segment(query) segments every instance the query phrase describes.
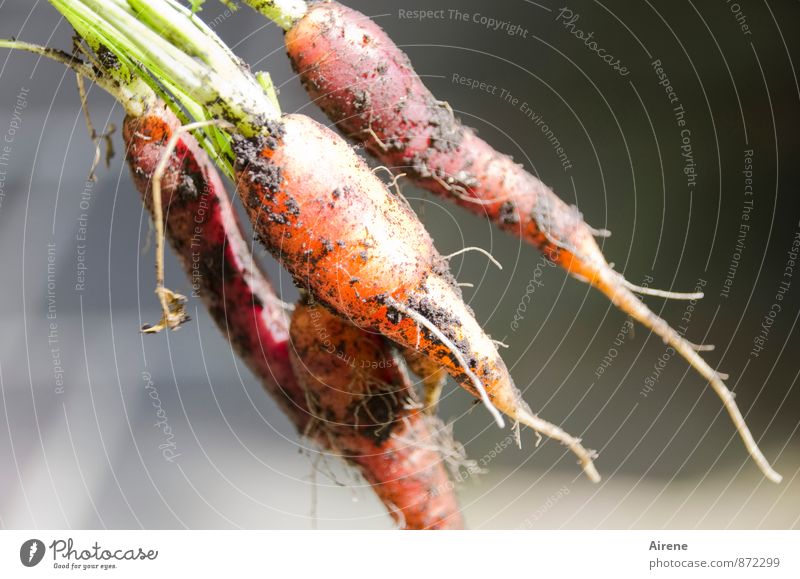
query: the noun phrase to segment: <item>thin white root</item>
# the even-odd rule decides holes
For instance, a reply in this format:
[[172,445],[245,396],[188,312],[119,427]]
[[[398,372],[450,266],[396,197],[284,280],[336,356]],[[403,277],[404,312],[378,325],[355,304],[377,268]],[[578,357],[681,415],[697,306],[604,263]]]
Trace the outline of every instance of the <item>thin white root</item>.
[[581,440],[572,436],[559,427],[534,415],[524,410],[522,410],[517,413],[516,419],[523,424],[531,428],[539,435],[544,435],[560,442],[566,446],[577,456],[582,468],[589,479],[595,483],[599,482],[601,478],[593,463],[593,459],[597,456],[595,451],[585,449],[581,444]]
[[[392,181],[388,183],[388,187],[394,188],[397,195],[402,197],[402,193],[399,184],[399,180],[407,175],[407,173],[399,173],[394,175]],[[391,170],[390,173],[391,175]]]
[[461,200],[465,202],[481,206],[493,205],[505,201],[507,197],[490,199],[482,199],[469,195],[467,191],[461,186],[455,183],[449,183],[434,173],[430,177],[438,183],[441,187]]
[[506,349],[510,347],[509,345],[501,341],[492,339],[491,341],[493,342],[495,346]]
[[[759,449],[757,444],[745,422],[734,400],[734,395],[726,386],[723,382],[718,373],[712,371],[712,375],[708,378],[710,384],[722,401],[742,439],[750,455],[767,478],[773,482],[778,483],[782,482],[782,476],[773,469]],[[693,352],[696,357],[698,355]]]
[[461,282],[457,283],[458,287],[474,288],[474,284],[469,282]]
[[436,100],[436,105],[444,108],[448,111],[450,115],[454,117],[454,112],[452,108],[449,103],[450,102],[444,101],[440,101]]
[[385,185],[388,188],[394,188],[397,198],[401,200],[406,207],[413,212],[414,211],[410,204],[404,195],[403,195],[399,185],[399,179],[406,176],[406,173],[399,173],[396,175],[387,167],[382,165],[378,165],[370,171],[375,175],[379,171],[385,171],[393,179]]
[[370,113],[370,120],[367,128],[361,131],[365,133],[372,137],[378,146],[385,152],[389,150],[388,146],[383,142],[377,134],[372,128],[372,110]]
[[696,351],[701,352],[709,352],[715,350],[715,345],[711,344],[696,344],[689,341],[690,346]]
[[384,167],[383,165],[379,165],[372,170],[373,174],[381,170],[386,171],[392,179],[385,186],[393,188],[396,194],[401,195],[400,186],[397,182],[409,173],[398,173],[396,176],[389,167]]
[[699,354],[696,347],[685,339],[664,320],[654,313],[625,285],[618,283],[605,283],[598,286],[615,304],[632,317],[650,329],[678,352],[710,385],[722,402],[742,440],[746,449],[764,475],[772,482],[778,483],[783,479],[770,465],[759,448],[734,400],[734,395],[723,382],[728,376],[714,370]]
[[167,166],[181,136],[185,133],[211,125],[232,127],[229,123],[219,120],[207,120],[187,124],[177,128],[171,136],[157,165],[152,177],[152,198],[155,230],[156,272],[156,291],[162,310],[162,317],[158,324],[142,327],[142,333],[157,333],[165,329],[174,329],[178,327],[189,319],[185,312],[183,305],[187,302],[185,297],[166,288],[164,284],[164,244],[165,238],[162,199],[162,181]]
[[388,183],[387,182],[387,187],[394,188],[397,194],[400,195],[401,193],[398,182],[403,177],[407,176],[407,173],[401,173],[395,174],[392,170],[387,167],[383,165],[375,166],[371,171],[374,175],[379,171],[385,171],[389,176],[392,180]]
[[470,246],[457,251],[443,257],[446,261],[454,257],[469,251],[476,251],[483,254],[495,265],[501,270],[504,268],[502,266],[489,252],[482,248],[474,246]]
[[426,318],[411,308],[395,300],[390,300],[393,307],[403,314],[414,320],[417,324],[426,328],[448,349],[472,383],[479,395],[482,402],[492,415],[499,427],[503,428],[505,425],[502,415],[492,402],[484,386],[478,377],[471,371],[465,358],[450,339]]
[[666,298],[668,299],[687,300],[691,300],[702,299],[704,296],[703,292],[694,292],[688,293],[674,292],[639,286],[631,283],[625,279],[621,277],[623,285],[630,290],[641,295],[647,295]]
[[611,237],[612,233],[610,230],[604,228],[596,229],[592,227],[587,225],[590,232],[593,236],[600,238],[607,238]]

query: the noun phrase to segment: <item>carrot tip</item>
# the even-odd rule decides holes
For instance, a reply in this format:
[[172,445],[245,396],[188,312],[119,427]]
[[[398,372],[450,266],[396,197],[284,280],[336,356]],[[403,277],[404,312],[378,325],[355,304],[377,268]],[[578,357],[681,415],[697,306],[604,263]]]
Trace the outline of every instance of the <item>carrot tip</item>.
[[533,429],[537,435],[537,446],[541,439],[542,434],[560,442],[569,448],[577,457],[578,461],[587,477],[594,483],[598,483],[601,478],[592,461],[598,456],[597,451],[585,449],[581,444],[581,439],[574,437],[559,427],[535,415],[524,410],[518,410],[516,418],[520,422]]
[[768,471],[770,472],[765,473],[765,476],[771,481],[777,484],[781,483],[783,479],[782,475],[781,475],[773,470]]
[[724,383],[728,376],[713,369],[697,352],[711,350],[711,346],[698,346],[689,342],[666,322],[651,311],[633,292],[637,290],[620,275],[613,271],[613,277],[598,286],[618,307],[652,330],[671,346],[705,379],[722,402],[750,456],[768,479],[776,483],[782,480],[781,476],[771,468],[748,428],[742,415],[734,400],[734,395]]

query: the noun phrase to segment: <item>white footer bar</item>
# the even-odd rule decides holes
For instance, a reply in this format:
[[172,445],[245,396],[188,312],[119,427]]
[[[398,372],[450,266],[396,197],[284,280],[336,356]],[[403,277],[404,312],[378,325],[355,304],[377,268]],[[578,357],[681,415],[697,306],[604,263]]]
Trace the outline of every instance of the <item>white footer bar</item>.
[[292,576],[351,579],[363,576],[406,579],[504,576],[517,577],[703,577],[762,577],[767,578],[800,577],[800,531],[479,531],[451,532],[339,531],[6,531],[0,532],[0,577],[85,577],[134,578],[211,576],[219,574],[226,578]]

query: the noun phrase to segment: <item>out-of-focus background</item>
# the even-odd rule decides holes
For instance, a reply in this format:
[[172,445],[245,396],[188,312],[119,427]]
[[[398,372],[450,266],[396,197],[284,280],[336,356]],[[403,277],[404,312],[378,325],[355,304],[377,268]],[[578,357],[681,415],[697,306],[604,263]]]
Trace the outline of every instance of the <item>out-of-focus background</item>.
[[[486,474],[460,477],[459,494],[471,528],[787,528],[800,526],[798,336],[800,265],[791,249],[800,234],[798,41],[794,30],[800,11],[797,2],[600,1],[532,1],[346,0],[375,19],[407,53],[430,88],[486,139],[518,160],[581,210],[588,224],[614,232],[602,245],[607,256],[631,281],[684,292],[701,287],[707,297],[696,303],[645,300],[691,340],[718,346],[705,356],[727,374],[752,431],[785,479],[780,486],[765,481],[747,456],[726,414],[703,380],[639,326],[625,334],[626,318],[595,291],[542,262],[537,252],[464,211],[407,185],[403,188],[444,255],[470,245],[488,249],[504,266],[500,272],[475,252],[451,260],[458,280],[476,284],[464,294],[489,333],[509,345],[503,354],[529,405],[600,451],[601,484],[590,485],[569,455],[551,441],[536,447],[529,431],[520,451],[469,396],[450,383],[440,411]],[[137,328],[157,319],[150,226],[120,154],[87,185],[92,149],[82,117],[73,75],[51,61],[0,51],[0,523],[3,527],[82,528],[390,528],[392,523],[370,491],[348,471],[304,443],[238,360],[196,300],[189,303],[193,320],[179,332],[142,337]],[[233,14],[217,1],[207,0],[201,15],[256,70],[269,70],[279,87],[282,108],[324,118],[308,101],[284,55],[281,32],[244,6]],[[0,1],[0,34],[68,49],[71,31],[48,2]],[[95,125],[121,124],[122,110],[96,88],[89,96]],[[288,302],[298,295],[285,274],[266,256],[263,261]],[[169,255],[167,285],[188,294],[191,286]],[[591,40],[621,63],[616,71],[592,50]],[[414,10],[439,10],[424,21],[411,17]],[[155,406],[165,413],[172,436],[166,437]],[[659,67],[667,74],[673,95],[660,82]],[[166,443],[175,453],[169,461],[161,451]]]

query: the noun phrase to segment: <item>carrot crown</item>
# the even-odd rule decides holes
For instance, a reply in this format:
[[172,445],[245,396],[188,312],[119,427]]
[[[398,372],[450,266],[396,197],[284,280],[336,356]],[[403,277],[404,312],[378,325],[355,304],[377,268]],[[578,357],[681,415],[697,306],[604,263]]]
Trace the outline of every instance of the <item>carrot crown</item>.
[[280,108],[268,92],[269,86],[252,75],[221,39],[188,9],[174,0],[49,0],[80,33],[94,36],[123,62],[133,63],[150,81],[172,94],[196,119],[221,118],[235,126],[237,131],[250,137],[261,132],[266,121],[280,118]]

